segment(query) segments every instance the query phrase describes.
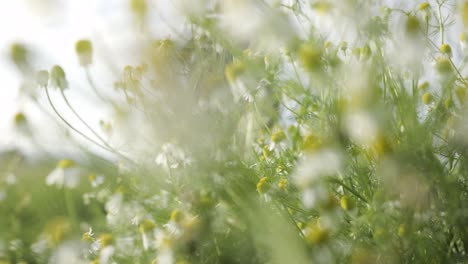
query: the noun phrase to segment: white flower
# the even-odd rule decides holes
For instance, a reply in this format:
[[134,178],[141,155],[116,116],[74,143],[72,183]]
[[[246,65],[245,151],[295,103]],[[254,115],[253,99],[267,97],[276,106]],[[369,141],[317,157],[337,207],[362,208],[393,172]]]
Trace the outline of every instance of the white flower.
[[122,206],[123,202],[123,195],[121,194],[115,194],[110,197],[110,199],[106,202],[105,207],[107,214],[106,218],[107,218],[108,223],[112,225],[116,223],[119,219],[119,214],[121,211]]
[[97,187],[103,183],[104,183],[104,177],[101,175],[95,175],[93,174],[89,176],[90,184],[91,182],[92,187],[96,188]]
[[295,182],[300,186],[305,188],[309,186],[321,177],[326,176],[330,176],[336,174],[341,170],[342,164],[341,155],[336,150],[330,149],[324,149],[305,156],[299,165],[294,176]]
[[157,259],[156,263],[161,264],[171,264],[175,263],[173,255],[172,250],[166,249],[161,251],[160,251],[157,256],[156,261]]
[[87,263],[85,260],[80,257],[81,248],[79,244],[74,242],[68,242],[64,244],[58,247],[58,248],[52,255],[48,262],[49,263],[55,263],[59,264],[61,263],[78,264],[82,264]]
[[5,200],[7,196],[5,191],[4,190],[0,190],[0,201],[1,201]]
[[31,249],[35,254],[40,255],[44,254],[49,248],[49,242],[45,239],[39,239],[39,240],[35,242],[35,243],[31,245]]
[[103,248],[102,249],[100,253],[99,262],[100,263],[105,264],[109,263],[110,258],[111,258],[115,251],[115,248],[112,246],[107,246]]
[[9,173],[6,177],[5,182],[9,185],[15,185],[17,183],[17,179],[16,175],[12,174],[14,173]]
[[170,234],[176,237],[180,236],[182,233],[182,231],[180,225],[175,221],[171,220],[166,224],[164,224],[164,226],[169,233]]
[[60,188],[66,187],[71,189],[77,187],[79,183],[79,171],[76,167],[75,163],[71,160],[65,159],[59,162],[54,170],[50,172],[46,179],[46,185],[55,185]]
[[373,118],[369,113],[365,112],[354,112],[356,113],[351,113],[346,116],[346,123],[345,125],[348,132],[352,139],[356,141],[357,143],[362,145],[367,146],[374,142],[377,136],[378,128],[376,123]]

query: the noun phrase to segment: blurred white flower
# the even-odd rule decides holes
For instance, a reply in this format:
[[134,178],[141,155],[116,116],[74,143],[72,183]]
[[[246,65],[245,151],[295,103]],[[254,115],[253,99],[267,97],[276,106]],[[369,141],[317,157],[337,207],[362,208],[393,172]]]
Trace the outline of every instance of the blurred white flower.
[[72,160],[64,159],[59,162],[54,170],[52,170],[46,178],[46,185],[55,185],[60,188],[66,187],[71,189],[77,187],[79,183],[79,170],[76,165]]
[[174,257],[172,251],[173,250],[166,249],[165,250],[159,251],[159,252],[156,258],[156,263],[161,264],[174,264],[175,262]]
[[32,252],[33,252],[38,255],[41,255],[46,252],[49,248],[49,244],[48,240],[44,239],[39,239],[39,240],[32,244],[31,247]]
[[341,170],[342,164],[342,159],[341,155],[338,151],[331,149],[325,149],[309,154],[302,159],[299,164],[294,175],[294,179],[297,185],[306,188],[319,179],[324,176],[331,176],[337,174]]
[[112,246],[107,246],[102,249],[101,250],[99,259],[99,263],[101,264],[105,264],[109,263],[109,261],[114,253],[115,252],[115,248]]
[[351,138],[359,144],[362,145],[368,145],[372,144],[375,140],[377,135],[378,129],[376,123],[370,114],[366,112],[355,112],[347,114],[345,121],[346,130],[347,130]]
[[6,177],[5,182],[9,185],[15,185],[17,183],[17,179],[16,175],[15,175],[12,173],[8,173]]
[[311,209],[309,208],[313,208],[321,201],[322,201],[327,198],[327,193],[325,189],[321,186],[318,185],[313,187],[307,188],[302,192],[302,201],[305,207]]
[[65,263],[72,264],[83,264],[88,263],[88,262],[81,258],[80,255],[82,249],[81,248],[79,244],[80,243],[72,242],[68,242],[58,247],[52,255],[48,262],[54,264],[54,263],[59,264]]
[[117,223],[117,222],[119,218],[119,214],[121,211],[122,206],[123,202],[123,195],[119,193],[111,196],[109,200],[106,202],[105,207],[107,213],[106,217],[109,224],[113,225],[113,224]]
[[92,187],[96,188],[97,187],[103,183],[104,183],[104,177],[102,175],[98,175],[92,174],[88,176],[90,182]]

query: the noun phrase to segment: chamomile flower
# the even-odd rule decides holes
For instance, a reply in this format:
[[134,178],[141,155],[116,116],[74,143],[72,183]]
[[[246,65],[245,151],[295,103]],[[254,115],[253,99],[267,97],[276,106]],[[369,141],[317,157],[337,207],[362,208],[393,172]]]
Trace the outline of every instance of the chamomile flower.
[[68,81],[67,81],[65,73],[62,67],[61,67],[57,65],[53,66],[50,72],[50,85],[61,90],[64,90],[68,88]]
[[446,44],[442,44],[439,49],[441,53],[449,57],[452,57],[452,49],[450,45],[445,43]]
[[77,166],[73,160],[68,159],[64,159],[59,161],[54,170],[52,170],[46,178],[46,185],[54,185],[60,188],[71,188],[69,189],[76,188],[79,184],[79,170]]
[[153,232],[156,227],[156,226],[155,222],[151,219],[147,218],[149,219],[144,219],[139,225],[139,230],[142,236],[142,241],[144,250],[148,250],[154,243],[154,232]]
[[97,175],[92,173],[88,175],[88,179],[91,184],[91,186],[95,188],[99,186],[103,183],[104,183],[104,177],[101,175]]
[[75,50],[77,54],[79,59],[80,65],[84,67],[88,66],[92,63],[93,51],[92,43],[88,40],[83,39],[76,42],[75,46]]

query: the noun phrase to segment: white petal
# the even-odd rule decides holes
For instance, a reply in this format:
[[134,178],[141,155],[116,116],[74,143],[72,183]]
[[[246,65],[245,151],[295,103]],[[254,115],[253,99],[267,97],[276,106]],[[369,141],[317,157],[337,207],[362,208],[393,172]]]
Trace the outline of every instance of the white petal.
[[57,168],[50,172],[46,179],[46,184],[49,185],[54,185],[54,184],[60,187],[64,186],[63,185],[64,179],[64,170],[60,168]]

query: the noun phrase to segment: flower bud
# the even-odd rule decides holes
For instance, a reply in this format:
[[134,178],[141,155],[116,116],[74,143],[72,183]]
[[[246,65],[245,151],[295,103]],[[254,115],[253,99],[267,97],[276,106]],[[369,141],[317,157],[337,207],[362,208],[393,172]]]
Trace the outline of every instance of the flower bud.
[[43,70],[36,72],[36,82],[38,86],[42,87],[46,87],[48,85],[49,75],[48,71],[44,70]]
[[422,98],[422,102],[426,105],[428,105],[432,103],[434,99],[434,98],[432,94],[427,92],[428,93],[423,94]]
[[269,178],[268,177],[264,177],[260,179],[256,186],[256,189],[258,193],[263,194],[267,192],[270,188],[271,187],[269,182]]
[[92,44],[89,40],[80,40],[76,42],[75,46],[75,50],[79,58],[80,64],[80,65],[85,67],[91,64],[92,62],[93,49]]
[[418,89],[421,90],[425,90],[429,87],[429,83],[426,81],[418,85]]
[[419,19],[415,16],[409,15],[411,16],[408,16],[405,26],[406,32],[410,35],[414,35],[418,33],[420,29],[420,23]]
[[140,17],[144,17],[147,11],[147,4],[146,0],[131,0],[130,2],[130,6],[132,11],[136,16]]
[[424,2],[420,4],[418,8],[420,11],[425,11],[430,8],[430,4],[428,2]]
[[57,65],[56,65],[54,66],[53,66],[50,72],[50,77],[51,85],[60,89],[63,90],[68,88],[68,83],[66,79],[65,73],[61,67]]
[[27,122],[26,116],[21,112],[19,112],[15,114],[14,119],[14,124],[17,126],[22,126],[26,124]]
[[355,205],[353,200],[350,197],[346,196],[342,196],[340,200],[340,204],[342,208],[343,209],[347,211],[354,209]]
[[436,59],[435,66],[437,71],[442,74],[447,74],[452,72],[452,67],[451,63],[449,59],[445,57],[440,57]]
[[316,71],[320,69],[322,65],[322,50],[316,47],[312,44],[303,44],[300,48],[298,54],[298,56],[300,60],[306,69],[310,71]]
[[242,62],[238,61],[237,62],[233,62],[233,63],[226,66],[225,71],[225,75],[228,81],[231,82],[235,81],[241,74],[245,72],[245,66]]
[[271,137],[271,141],[275,143],[279,143],[285,139],[286,139],[286,137],[285,133],[281,130],[277,131],[279,132],[274,133]]
[[12,62],[16,65],[21,72],[26,73],[30,70],[30,66],[28,61],[29,53],[28,49],[24,45],[16,43],[11,45],[10,50],[10,58]]
[[360,57],[362,60],[366,60],[370,57],[372,52],[371,51],[370,47],[367,44],[363,46],[360,50]]
[[452,50],[450,45],[448,44],[442,44],[439,49],[441,53],[450,57],[452,56]]

